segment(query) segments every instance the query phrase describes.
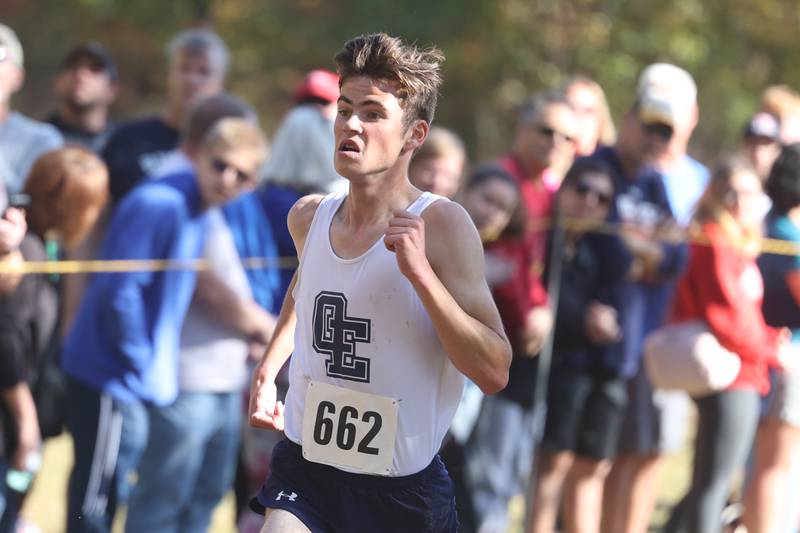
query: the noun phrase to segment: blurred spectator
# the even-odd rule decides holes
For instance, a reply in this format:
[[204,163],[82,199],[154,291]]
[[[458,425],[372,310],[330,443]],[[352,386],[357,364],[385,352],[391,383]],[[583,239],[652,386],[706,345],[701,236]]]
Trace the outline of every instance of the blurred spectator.
[[111,194],[115,203],[147,176],[153,174],[162,162],[179,143],[180,139],[179,131],[192,105],[202,98],[221,92],[229,64],[229,52],[223,41],[212,31],[200,29],[192,29],[181,32],[171,40],[167,47],[169,58],[169,69],[167,75],[167,101],[162,115],[131,121],[118,125],[101,153],[108,166],[111,182]]
[[774,162],[781,151],[780,132],[780,126],[777,120],[773,115],[763,112],[758,112],[748,122],[744,130],[741,144],[741,148],[744,155],[755,169],[762,181],[766,181],[767,177]]
[[641,73],[637,87],[637,95],[641,98],[649,94],[662,95],[663,107],[653,112],[665,116],[673,130],[668,149],[652,162],[662,175],[674,217],[682,226],[686,226],[692,217],[696,205],[709,180],[709,173],[707,168],[687,154],[688,145],[698,120],[697,88],[694,80],[688,72],[674,65],[665,63],[657,63],[649,66]]
[[[167,406],[178,396],[178,368],[179,332],[195,288],[195,270],[133,271],[96,274],[92,279],[61,356],[70,398],[67,421],[74,438],[75,463],[70,479],[67,532],[110,530],[117,504],[127,501],[130,473],[135,470],[146,444],[148,429],[147,405]],[[264,156],[264,142],[259,129],[243,119],[227,118],[216,123],[192,158],[197,172],[179,172],[143,184],[119,203],[110,221],[101,254],[102,259],[187,261],[201,258],[207,234],[208,208],[225,203],[253,185]]]
[[481,238],[482,242],[486,244],[494,241],[502,235],[512,226],[510,232],[515,233],[521,232],[518,207],[520,202],[520,193],[515,179],[500,167],[492,166],[487,166],[477,170],[469,179],[466,185],[460,202],[470,216]]
[[8,194],[19,193],[22,189],[26,178],[35,160],[45,152],[62,146],[63,142],[61,135],[53,126],[35,121],[10,108],[12,95],[22,87],[24,78],[23,59],[23,49],[14,31],[6,25],[0,24],[0,179],[4,180]]
[[466,162],[466,152],[462,141],[454,132],[438,126],[432,126],[424,143],[416,152],[411,161],[409,169],[409,178],[412,184],[421,190],[431,192],[451,199],[455,197],[461,186],[461,182]]
[[295,92],[295,107],[286,115],[274,136],[273,150],[264,170],[265,182],[293,190],[298,198],[307,194],[332,192],[338,190],[345,190],[348,186],[347,181],[338,174],[333,166],[334,139],[333,130],[333,123],[336,113],[336,103],[339,96],[338,75],[330,71],[318,69],[310,71]]
[[493,287],[493,294],[514,352],[507,386],[502,392],[484,399],[478,424],[467,447],[468,475],[478,522],[478,532],[504,531],[507,526],[509,500],[521,491],[529,473],[533,458],[536,421],[533,406],[538,363],[535,358],[552,327],[552,314],[547,306],[547,297],[542,280],[546,234],[545,224],[550,216],[554,192],[560,181],[550,167],[572,159],[574,153],[575,115],[561,93],[550,92],[536,95],[522,107],[511,154],[499,160],[500,166],[514,177],[521,191],[521,207],[524,213],[522,235],[506,235],[486,246],[487,254],[500,258],[510,266],[504,279]]
[[112,57],[100,43],[92,41],[76,46],[66,55],[54,82],[54,90],[58,105],[57,109],[47,121],[59,130],[67,143],[84,146],[97,153],[101,151],[111,132],[111,125],[108,119],[108,112],[117,94],[118,73]]
[[[219,207],[211,207],[207,211],[208,231],[202,257],[209,261],[210,270],[199,273],[196,289],[181,329],[178,377],[180,389],[177,399],[168,406],[148,405],[147,410],[150,430],[147,446],[139,464],[137,483],[131,495],[126,532],[170,531],[206,531],[214,508],[232,484],[240,438],[242,390],[248,378],[245,364],[249,351],[248,340],[255,340],[263,347],[268,341],[275,320],[252,300],[248,280],[228,226]],[[167,178],[176,171],[196,173],[192,162],[202,147],[202,140],[215,123],[226,117],[239,117],[257,125],[256,112],[248,105],[224,93],[198,101],[187,122],[179,152],[185,166],[168,165],[163,174],[149,179]],[[270,231],[269,227],[258,227],[257,231]]]
[[691,245],[691,257],[687,271],[678,286],[673,314],[674,322],[702,320],[724,348],[741,357],[741,368],[733,383],[723,391],[695,399],[699,415],[691,486],[687,494],[675,508],[665,529],[668,533],[686,531],[713,533],[721,530],[721,516],[736,470],[744,466],[759,420],[760,396],[769,391],[768,365],[776,365],[790,345],[781,339],[779,330],[767,326],[761,311],[763,284],[755,259],[759,251],[763,211],[760,207],[761,183],[753,168],[742,162],[730,161],[718,166],[699,204],[693,234],[709,241]]
[[604,91],[598,83],[588,77],[580,76],[572,76],[564,85],[564,93],[575,113],[578,125],[576,132],[576,156],[588,156],[594,153],[596,149],[602,146],[612,146],[616,140],[616,131]]
[[[577,118],[569,103],[561,92],[551,91],[535,95],[521,106],[511,153],[501,160],[501,165],[523,184],[523,198],[531,198],[525,201],[526,205],[537,197],[543,195],[542,191],[553,192],[558,189],[561,177],[557,172],[559,168],[564,172],[574,160],[578,127]],[[541,208],[528,214],[535,219],[540,215]],[[549,202],[535,202],[547,206],[549,210]]]
[[[18,249],[19,245],[27,230],[27,226],[24,211],[18,207],[10,205],[9,198],[4,184],[0,181],[0,208],[4,211],[0,221],[0,263],[9,266],[14,263],[18,263],[23,260]],[[21,275],[13,272],[0,273],[0,294],[4,294],[14,290],[21,280]]]
[[[772,393],[767,399],[769,404],[766,414],[762,419],[757,433],[755,466],[745,500],[744,524],[750,532],[796,531],[798,527],[797,480],[790,476],[800,454],[800,352],[796,352],[795,360],[788,363],[782,372],[775,372]],[[774,327],[785,327],[791,329],[793,346],[800,347],[800,255],[779,255],[766,252],[761,255],[758,261],[764,281],[764,298],[762,307],[767,324]],[[766,190],[772,202],[772,210],[767,220],[767,236],[800,245],[800,144],[793,144],[784,148],[774,165],[766,183]]]
[[661,246],[649,241],[656,231],[673,230],[688,223],[708,179],[706,168],[686,154],[689,139],[697,121],[696,85],[688,72],[673,65],[661,63],[648,66],[641,74],[637,89],[637,110],[646,142],[643,150],[644,162],[654,165],[656,173],[650,172],[650,181],[640,182],[641,191],[628,193],[617,201],[617,210],[621,221],[634,231],[625,233],[637,259],[633,284],[615,294],[624,334],[619,355],[627,362],[622,365],[624,375],[631,377],[628,388],[629,401],[620,439],[619,455],[612,468],[605,494],[609,498],[608,511],[604,517],[604,527],[610,530],[629,533],[645,530],[650,522],[656,499],[660,470],[664,455],[681,449],[685,440],[685,430],[689,407],[688,397],[682,391],[654,391],[644,368],[640,363],[644,336],[664,323],[674,291],[674,282],[685,265],[687,248],[683,246]]
[[[0,297],[0,357],[2,365],[4,409],[2,423],[5,448],[0,460],[0,470],[4,473],[10,468],[27,474],[29,481],[35,473],[41,438],[60,432],[64,405],[63,386],[55,357],[59,339],[57,318],[59,306],[57,288],[43,274],[28,274],[16,290]],[[105,166],[97,156],[81,148],[71,147],[46,153],[36,161],[26,181],[25,191],[30,197],[31,202],[28,208],[29,232],[20,248],[26,261],[42,261],[46,259],[45,241],[55,241],[68,248],[79,242],[93,227],[107,199],[108,176]],[[14,531],[13,526],[26,489],[16,486],[15,497],[6,499],[5,512],[0,511],[0,531]]]
[[[622,333],[615,308],[598,301],[599,293],[621,282],[629,272],[632,259],[619,236],[614,235],[584,234],[584,230],[567,224],[562,237],[551,234],[551,254],[561,254],[562,266],[556,316],[553,363],[548,389],[547,416],[542,443],[531,517],[531,532],[549,533],[555,530],[559,508],[563,510],[565,531],[600,532],[604,482],[616,452],[618,435],[625,413],[627,393],[625,379],[602,366],[594,351],[598,347],[618,341]],[[556,217],[600,223],[608,217],[615,195],[611,170],[599,160],[579,159],[565,177],[558,195]]]
[[780,124],[780,140],[782,144],[788,144],[800,142],[800,94],[791,88],[785,85],[776,85],[768,87],[762,94],[761,110],[776,117]]
[[[511,224],[520,225],[515,216],[520,198],[519,189],[513,177],[497,166],[488,166],[477,170],[469,179],[461,196],[461,203],[469,215],[479,233],[484,244],[492,242]],[[468,382],[440,454],[455,485],[456,501],[460,530],[466,533],[476,531],[476,518],[473,507],[470,486],[467,482],[467,465],[464,447],[474,428],[480,411],[483,395],[478,387],[472,383]],[[487,282],[491,285],[498,280],[502,280],[505,274],[490,274],[489,270],[505,269],[506,263],[496,259],[492,265],[488,264],[493,258],[487,257]],[[488,419],[483,423],[492,423]]]

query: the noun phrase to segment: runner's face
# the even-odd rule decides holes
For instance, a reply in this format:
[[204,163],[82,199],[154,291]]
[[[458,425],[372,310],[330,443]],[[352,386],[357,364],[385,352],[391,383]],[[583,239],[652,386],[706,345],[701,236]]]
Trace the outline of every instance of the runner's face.
[[[337,115],[334,126],[335,142],[334,166],[339,174],[349,179],[383,173],[396,166],[400,157],[408,154],[422,142],[427,131],[427,124],[419,120],[406,127],[404,120],[404,113],[395,83],[362,76],[354,76],[346,79],[341,88],[341,93],[337,106]],[[421,126],[424,130],[420,140],[418,131]]]

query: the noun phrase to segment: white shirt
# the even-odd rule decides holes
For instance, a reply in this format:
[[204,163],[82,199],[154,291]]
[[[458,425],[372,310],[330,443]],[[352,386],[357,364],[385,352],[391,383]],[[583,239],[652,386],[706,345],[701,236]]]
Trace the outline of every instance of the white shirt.
[[[391,476],[409,475],[424,469],[437,453],[457,409],[464,385],[464,377],[452,364],[442,346],[427,312],[409,281],[399,270],[394,253],[386,249],[380,237],[366,253],[352,259],[342,259],[335,254],[330,243],[329,232],[332,219],[346,197],[347,193],[334,193],[324,198],[317,209],[302,252],[294,294],[297,319],[294,354],[291,359],[289,390],[287,394],[285,416],[287,438],[301,445],[304,405],[309,382],[313,380],[357,391],[400,400]],[[407,210],[418,215],[432,202],[448,200],[425,192]],[[314,320],[320,304],[325,304],[324,320]]]

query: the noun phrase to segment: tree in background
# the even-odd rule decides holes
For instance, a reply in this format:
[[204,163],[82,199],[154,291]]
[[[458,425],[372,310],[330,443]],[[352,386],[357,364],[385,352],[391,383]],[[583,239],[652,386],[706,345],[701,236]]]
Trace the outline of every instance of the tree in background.
[[606,0],[411,0],[396,3],[373,0],[187,0],[130,2],[123,0],[5,0],[0,7],[0,20],[14,27],[25,45],[28,79],[18,106],[40,118],[53,108],[49,85],[64,51],[77,42],[94,38],[106,44],[119,63],[124,90],[114,112],[119,118],[157,109],[161,92],[165,42],[169,36],[188,25],[211,24],[229,43],[234,59],[230,87],[257,107],[268,130],[274,128],[290,103],[292,90],[307,69],[332,66],[332,56],[344,40],[361,32],[386,31],[423,44],[434,43],[446,52],[445,83],[437,120],[462,134],[476,159],[491,158],[503,150],[512,134],[514,107],[529,93],[558,84],[571,74],[583,73],[602,83],[616,116],[623,111],[639,70],[651,62],[663,60],[683,66],[694,75],[699,85],[702,114],[693,147],[699,157],[712,160],[723,149],[732,148],[748,116],[756,109],[762,88],[777,82],[800,88],[800,71],[793,68],[792,52],[800,46],[800,4],[792,0],[677,0],[673,2]]

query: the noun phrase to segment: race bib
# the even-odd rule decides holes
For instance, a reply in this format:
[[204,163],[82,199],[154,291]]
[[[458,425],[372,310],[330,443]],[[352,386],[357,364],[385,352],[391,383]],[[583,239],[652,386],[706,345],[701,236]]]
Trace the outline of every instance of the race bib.
[[306,395],[303,422],[302,448],[304,458],[313,462],[344,468],[355,472],[387,476],[391,475],[399,405],[399,400],[361,392],[311,380]]

